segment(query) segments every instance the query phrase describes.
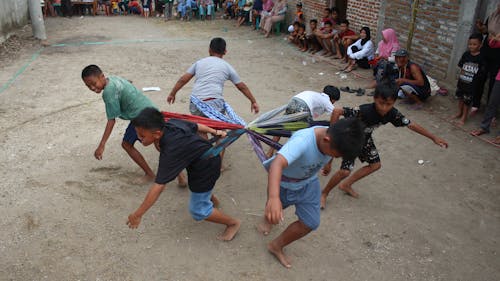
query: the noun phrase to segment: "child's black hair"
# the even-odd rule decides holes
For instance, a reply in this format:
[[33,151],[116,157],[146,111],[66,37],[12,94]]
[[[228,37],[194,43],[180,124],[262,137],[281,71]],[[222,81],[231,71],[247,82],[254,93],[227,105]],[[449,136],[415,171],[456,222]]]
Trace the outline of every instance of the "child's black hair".
[[331,9],[327,7],[327,8],[324,9],[324,10],[329,12],[330,13],[333,11]]
[[101,69],[96,65],[88,65],[82,70],[81,77],[83,79],[92,76],[96,76],[96,77],[102,74],[103,73]]
[[333,100],[338,101],[340,98],[340,92],[338,88],[334,86],[330,85],[328,85],[324,87],[323,92],[324,93],[328,95],[331,100]]
[[210,50],[215,53],[220,55],[224,55],[226,50],[226,42],[223,38],[217,37],[215,38],[213,38],[210,43]]
[[325,21],[324,23],[325,27],[326,25],[333,26],[332,22],[330,21]]
[[293,26],[297,25],[300,26],[300,22],[299,21],[295,21],[294,23],[293,21]]
[[478,42],[482,42],[483,38],[483,35],[479,33],[472,33],[469,37],[468,39],[470,40],[472,39],[476,39],[480,41]]
[[347,19],[343,19],[345,20],[340,21],[340,24],[346,24],[348,27],[350,23],[349,22]]
[[374,98],[381,98],[385,100],[396,100],[398,96],[398,94],[399,88],[394,80],[387,78],[389,77],[384,77],[377,85],[375,89]]
[[299,29],[300,28],[306,29],[306,25],[302,23],[300,23],[299,25]]
[[360,154],[365,143],[365,132],[364,134],[365,127],[363,123],[359,120],[355,118],[345,118],[338,121],[332,125],[328,128],[327,133],[330,137],[331,140],[330,145],[331,148],[337,150],[341,154],[343,159],[348,160],[352,160],[356,158]]
[[339,13],[339,11],[336,7],[332,7],[331,9],[330,7],[330,12],[333,13],[334,12]]
[[313,22],[317,24],[318,22],[318,20],[316,19],[312,19],[311,18],[310,23],[314,23]]
[[164,127],[165,123],[164,118],[161,112],[156,109],[152,107],[147,107],[140,112],[139,115],[131,120],[131,124],[135,127],[138,127],[143,128],[149,130],[160,130]]

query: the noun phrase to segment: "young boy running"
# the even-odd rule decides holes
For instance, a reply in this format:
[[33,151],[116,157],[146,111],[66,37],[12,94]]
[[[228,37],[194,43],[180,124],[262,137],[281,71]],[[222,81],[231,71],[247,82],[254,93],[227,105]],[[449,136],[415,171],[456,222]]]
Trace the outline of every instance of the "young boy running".
[[[128,120],[135,118],[144,108],[155,106],[150,99],[124,78],[113,76],[106,77],[100,68],[96,65],[89,65],[82,70],[82,78],[87,87],[98,94],[102,93],[102,97],[105,104],[107,120],[106,127],[98,147],[94,153],[96,159],[101,160],[104,152],[106,143],[111,134],[117,118]],[[137,165],[144,171],[145,175],[139,179],[139,183],[143,183],[151,181],[156,177],[140,152],[133,145],[138,139],[136,132],[133,125],[129,124],[125,132],[122,142],[122,147]],[[179,186],[186,186],[185,177],[179,173]]]
[[[380,169],[381,165],[379,155],[372,138],[372,132],[378,127],[390,123],[397,127],[406,126],[410,129],[432,140],[435,144],[446,148],[448,145],[446,141],[432,134],[416,123],[409,120],[394,107],[394,103],[396,102],[399,88],[393,81],[385,80],[376,86],[374,97],[374,102],[369,104],[364,104],[356,108],[351,108],[335,109],[332,114],[331,119],[332,124],[338,121],[340,116],[349,117],[354,117],[362,121],[366,127],[365,131],[366,139],[362,152],[358,158],[363,162],[369,163],[357,171],[344,181],[341,181],[350,175],[351,171],[354,167],[354,160],[343,159],[340,170],[335,173],[323,190],[321,196],[321,209],[325,207],[327,197],[330,191],[338,184],[340,189],[353,197],[358,198],[359,194],[352,189],[352,184],[366,176]],[[323,175],[327,175],[331,168],[331,160],[324,168]]]
[[213,207],[213,202],[218,200],[211,194],[216,182],[220,175],[221,156],[205,159],[200,157],[213,146],[197,133],[208,133],[218,136],[227,136],[223,130],[216,130],[203,125],[180,120],[172,119],[165,123],[162,114],[154,108],[146,108],[131,122],[135,127],[139,138],[144,146],[154,145],[160,152],[159,164],[155,182],[149,191],[140,207],[133,213],[129,215],[127,223],[130,228],[137,228],[143,215],[158,199],[166,184],[174,179],[183,169],[187,169],[189,188],[191,192],[189,207],[190,213],[195,220],[205,220],[226,225],[225,231],[216,238],[227,242],[233,239],[240,227],[240,221],[225,214]]
[[320,186],[317,173],[332,157],[343,157],[347,159],[353,159],[360,153],[364,143],[363,125],[360,121],[353,118],[348,118],[340,121],[330,127],[318,126],[297,131],[275,156],[263,163],[269,172],[268,179],[268,196],[263,221],[256,227],[264,235],[268,235],[273,225],[283,221],[283,209],[294,205],[298,219],[287,227],[281,234],[268,244],[268,249],[280,262],[283,266],[290,268],[291,264],[284,252],[284,247],[308,234],[319,226],[320,220]]

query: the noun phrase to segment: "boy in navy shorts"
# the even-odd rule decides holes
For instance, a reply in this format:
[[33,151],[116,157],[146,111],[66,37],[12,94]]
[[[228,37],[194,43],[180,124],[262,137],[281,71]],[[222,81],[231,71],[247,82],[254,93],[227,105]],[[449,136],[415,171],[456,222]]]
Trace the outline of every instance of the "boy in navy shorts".
[[[88,88],[98,94],[102,92],[102,97],[105,104],[107,120],[106,127],[98,147],[94,153],[96,159],[101,160],[104,152],[106,143],[111,134],[117,118],[128,120],[135,118],[144,108],[155,106],[150,99],[141,92],[127,80],[123,78],[115,76],[106,77],[97,65],[89,65],[82,70],[82,79]],[[139,183],[143,183],[151,181],[156,177],[140,152],[134,147],[134,143],[139,140],[133,125],[129,124],[123,137],[122,146],[135,163],[144,171],[145,175],[139,179]],[[181,173],[179,176],[179,186],[186,186],[184,177]]]
[[298,219],[287,227],[280,235],[268,244],[268,249],[280,262],[283,266],[290,268],[291,264],[284,252],[284,247],[306,235],[313,230],[317,229],[320,223],[320,186],[317,174],[322,167],[333,157],[343,157],[347,159],[353,159],[359,154],[364,143],[363,123],[358,120],[351,118],[342,120],[329,127],[318,126],[300,130],[293,134],[289,141],[282,147],[274,157],[264,162],[264,166],[269,170],[268,181],[268,196],[263,221],[256,227],[264,235],[268,235],[273,225],[283,221],[283,209],[294,205]]
[[160,152],[159,164],[156,179],[143,202],[135,212],[129,215],[127,223],[130,228],[137,228],[144,214],[156,201],[168,182],[172,181],[183,169],[187,169],[189,188],[191,192],[189,207],[190,212],[195,221],[203,220],[226,225],[225,231],[216,237],[220,240],[229,241],[233,239],[240,227],[240,221],[225,214],[213,207],[213,202],[219,201],[211,194],[215,184],[220,175],[221,160],[219,155],[207,159],[200,157],[213,146],[197,133],[202,133],[225,137],[226,133],[221,130],[216,130],[203,125],[175,119],[165,122],[161,113],[154,108],[145,108],[137,117],[131,120],[144,147],[153,144]]
[[[331,124],[337,122],[340,116],[357,118],[362,121],[366,127],[365,131],[366,141],[359,158],[363,162],[369,163],[357,171],[344,181],[341,181],[350,175],[351,171],[354,167],[354,159],[343,159],[340,170],[335,173],[323,190],[321,196],[321,209],[325,207],[328,194],[340,182],[339,189],[352,196],[358,198],[359,194],[352,189],[352,184],[366,176],[380,169],[381,165],[378,152],[372,138],[372,132],[378,127],[390,123],[397,127],[405,126],[414,131],[432,140],[435,144],[446,148],[448,145],[446,141],[432,134],[422,127],[408,119],[394,107],[394,103],[396,102],[399,88],[393,81],[386,79],[376,86],[373,103],[360,105],[358,108],[351,108],[345,107],[341,109],[334,109],[331,118]],[[330,171],[331,167],[331,161],[323,168],[323,175],[327,175]]]

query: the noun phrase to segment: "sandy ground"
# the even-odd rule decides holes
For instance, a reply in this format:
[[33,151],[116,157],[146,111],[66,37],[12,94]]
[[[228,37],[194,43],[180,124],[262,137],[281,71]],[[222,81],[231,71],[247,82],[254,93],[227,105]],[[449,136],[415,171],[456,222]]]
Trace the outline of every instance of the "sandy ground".
[[[206,56],[210,38],[222,35],[228,42],[227,61],[233,65],[258,99],[263,112],[283,104],[296,93],[303,90],[320,90],[327,84],[356,87],[367,85],[368,81],[350,74],[344,79],[335,74],[341,66],[332,60],[326,61],[298,52],[280,37],[266,38],[246,27],[236,29],[231,21],[218,20],[210,22],[165,22],[155,19],[145,20],[138,17],[74,17],[73,19],[51,18],[46,21],[50,44],[68,44],[41,49],[30,41],[8,56],[3,53],[0,68],[0,104],[0,171],[2,179],[0,186],[0,280],[496,280],[500,274],[500,205],[499,162],[500,150],[443,121],[456,107],[451,97],[432,97],[425,111],[409,111],[403,106],[399,107],[409,118],[446,139],[451,146],[446,150],[405,128],[380,127],[373,136],[381,154],[383,169],[353,186],[362,196],[358,199],[349,198],[335,188],[322,215],[322,224],[318,230],[288,247],[286,251],[292,259],[293,269],[284,269],[266,249],[266,244],[296,218],[292,209],[286,211],[285,223],[276,227],[268,237],[261,237],[254,227],[263,211],[266,198],[266,174],[244,137],[230,147],[226,158],[229,168],[219,180],[215,192],[222,202],[223,211],[242,219],[242,228],[234,240],[227,243],[216,240],[215,235],[223,230],[221,226],[192,220],[188,212],[188,191],[171,184],[156,204],[145,216],[138,230],[129,230],[125,224],[127,216],[141,203],[149,187],[131,184],[141,174],[119,145],[127,121],[119,121],[109,141],[102,161],[94,160],[93,155],[105,126],[104,106],[100,97],[87,89],[80,79],[81,68],[89,64],[99,64],[106,73],[127,77],[138,87],[159,86],[163,91],[146,93],[164,110],[186,113],[192,82],[179,92],[176,104],[169,106],[164,100],[175,82],[195,60]],[[231,85],[227,83],[225,93],[228,101],[246,121],[254,120],[249,102]],[[370,98],[344,93],[338,106],[352,106],[368,102]],[[140,147],[148,161],[156,168],[158,155],[153,148]],[[474,128],[480,119],[474,118],[466,126],[467,130]],[[105,42],[101,44],[86,44],[82,42]],[[426,161],[423,165],[416,164],[419,159]],[[328,178],[320,177],[324,185]]]

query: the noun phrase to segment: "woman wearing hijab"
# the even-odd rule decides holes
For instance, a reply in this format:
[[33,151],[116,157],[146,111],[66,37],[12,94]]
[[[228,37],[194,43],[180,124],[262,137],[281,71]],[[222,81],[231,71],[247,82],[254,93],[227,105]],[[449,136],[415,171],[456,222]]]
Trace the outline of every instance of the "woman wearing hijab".
[[347,66],[342,70],[345,72],[350,72],[356,68],[356,65],[366,69],[371,68],[368,62],[374,58],[375,49],[372,40],[371,42],[370,29],[367,27],[363,27],[360,31],[360,39],[353,44],[349,46],[347,52],[348,62]]
[[382,40],[378,43],[378,47],[375,53],[375,56],[377,60],[384,59],[394,62],[394,55],[396,51],[400,49],[400,47],[398,39],[396,33],[393,28],[389,28],[382,31]]

